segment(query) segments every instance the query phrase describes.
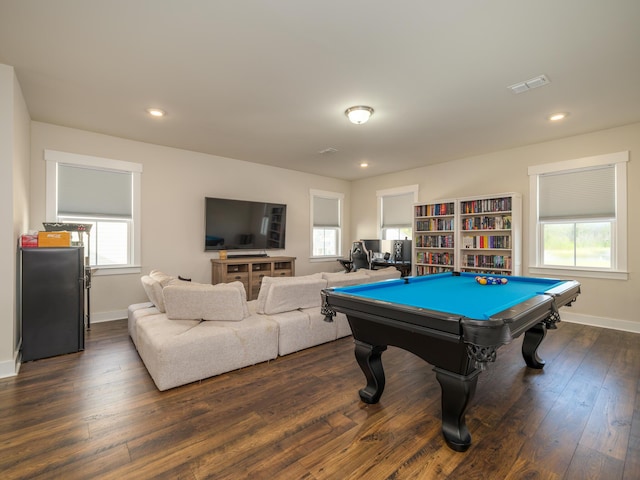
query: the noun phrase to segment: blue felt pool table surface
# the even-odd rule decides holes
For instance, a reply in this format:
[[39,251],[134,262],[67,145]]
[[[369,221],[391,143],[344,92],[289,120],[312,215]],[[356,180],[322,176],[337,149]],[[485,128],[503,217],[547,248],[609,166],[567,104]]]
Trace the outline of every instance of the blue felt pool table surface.
[[477,320],[485,320],[498,313],[514,306],[564,283],[563,280],[514,276],[479,275],[487,277],[507,278],[507,283],[499,285],[482,285],[475,280],[478,274],[462,272],[458,275],[446,273],[392,280],[376,283],[348,287],[334,288],[335,292],[371,300],[453,314]]

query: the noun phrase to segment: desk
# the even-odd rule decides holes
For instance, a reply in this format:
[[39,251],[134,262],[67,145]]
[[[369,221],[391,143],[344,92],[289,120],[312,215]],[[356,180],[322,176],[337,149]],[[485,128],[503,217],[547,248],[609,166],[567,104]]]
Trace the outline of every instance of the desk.
[[553,329],[560,318],[557,309],[575,301],[580,291],[579,282],[522,277],[507,277],[508,283],[504,285],[480,285],[475,279],[475,274],[454,272],[418,277],[410,277],[357,286],[325,289],[322,293],[323,309],[328,322],[337,310],[346,314],[355,340],[355,356],[368,384],[358,392],[364,403],[377,403],[384,391],[385,379],[381,356],[389,344],[412,352],[433,366],[442,392],[442,431],[447,444],[455,451],[466,451],[471,443],[471,436],[465,422],[465,411],[475,392],[478,376],[488,362],[495,361],[498,348],[524,333],[522,356],[530,368],[542,368],[545,362],[537,356],[537,350],[545,335],[547,328]]
[[[382,258],[374,259],[371,263],[372,269],[387,268],[385,267],[393,266],[398,269],[403,277],[409,276],[411,272],[411,261],[403,261],[385,260]],[[353,265],[353,261],[349,259],[344,258],[336,259],[341,265],[347,273],[352,271]]]
[[408,277],[411,273],[411,265],[412,265],[410,261],[402,261],[400,260],[396,261],[391,259],[385,260],[382,258],[376,258],[371,262],[372,269],[385,268],[390,266],[394,267],[401,272],[401,277]]

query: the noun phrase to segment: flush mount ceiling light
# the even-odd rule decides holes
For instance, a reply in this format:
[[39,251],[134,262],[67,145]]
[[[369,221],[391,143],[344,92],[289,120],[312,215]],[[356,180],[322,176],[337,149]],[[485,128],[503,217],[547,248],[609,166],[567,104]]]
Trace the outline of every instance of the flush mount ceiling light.
[[367,122],[374,111],[373,108],[366,106],[354,106],[346,109],[345,114],[353,124],[362,124]]
[[558,121],[565,119],[568,115],[568,113],[562,112],[560,113],[555,113],[549,116],[548,119],[553,122]]
[[158,117],[162,117],[166,115],[166,112],[160,109],[154,108],[149,108],[146,110],[151,116]]
[[367,168],[369,166],[368,162],[364,161],[360,163],[360,167],[363,168]]

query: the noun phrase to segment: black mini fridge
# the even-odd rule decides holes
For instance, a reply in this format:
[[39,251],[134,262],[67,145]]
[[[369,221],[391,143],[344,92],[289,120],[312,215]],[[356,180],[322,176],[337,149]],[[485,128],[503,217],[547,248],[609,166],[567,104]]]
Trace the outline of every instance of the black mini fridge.
[[84,350],[84,259],[82,247],[43,247],[39,248],[23,248],[20,252],[19,284],[22,325],[22,358],[23,362]]

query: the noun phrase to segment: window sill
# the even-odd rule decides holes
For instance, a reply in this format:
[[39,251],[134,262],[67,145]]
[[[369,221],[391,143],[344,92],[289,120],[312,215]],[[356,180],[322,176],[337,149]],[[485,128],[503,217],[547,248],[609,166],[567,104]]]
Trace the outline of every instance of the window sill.
[[574,268],[550,267],[541,267],[529,267],[529,274],[544,275],[550,277],[558,276],[573,277],[595,278],[617,280],[628,280],[628,272],[618,271],[612,271],[594,270]]
[[126,266],[91,266],[92,272],[92,276],[103,276],[116,275],[133,274],[137,274],[141,273],[141,267],[134,265],[128,265]]
[[341,258],[344,258],[341,256],[327,256],[325,257],[309,257],[309,261],[312,263],[327,262],[334,262]]

